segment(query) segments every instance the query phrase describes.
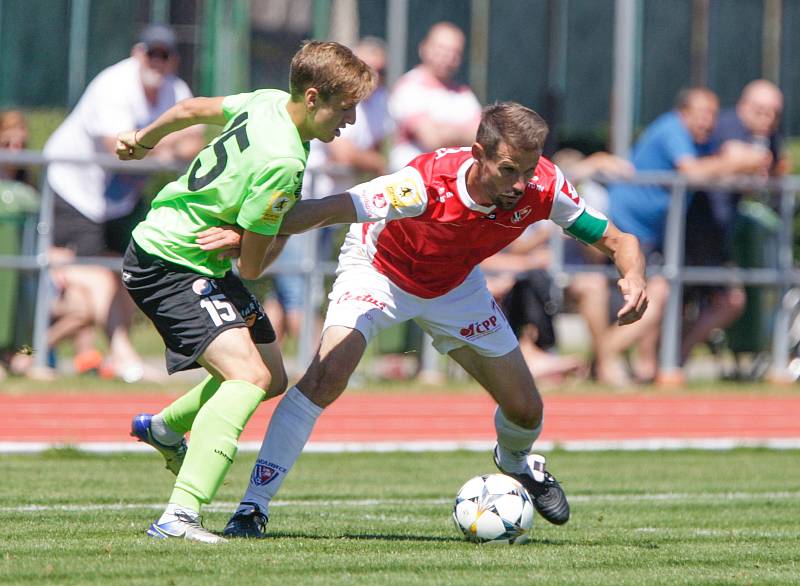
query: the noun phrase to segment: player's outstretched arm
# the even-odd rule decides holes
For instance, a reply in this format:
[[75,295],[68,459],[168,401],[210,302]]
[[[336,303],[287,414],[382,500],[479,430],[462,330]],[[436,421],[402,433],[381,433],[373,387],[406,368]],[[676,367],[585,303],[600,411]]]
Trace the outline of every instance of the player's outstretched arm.
[[645,269],[645,261],[637,238],[631,234],[625,233],[609,222],[604,234],[593,246],[608,255],[614,262],[621,276],[617,283],[626,302],[617,315],[619,325],[629,324],[639,320],[646,310],[648,303],[646,288]]
[[116,153],[121,160],[142,159],[153,149],[160,140],[169,134],[197,124],[212,124],[223,125],[227,122],[222,107],[224,97],[194,97],[179,102],[167,110],[152,123],[142,129],[127,131],[119,134],[117,138]]
[[281,235],[302,233],[311,229],[337,224],[355,223],[357,219],[356,211],[350,193],[342,193],[315,200],[302,200],[296,203],[284,218],[279,231]]

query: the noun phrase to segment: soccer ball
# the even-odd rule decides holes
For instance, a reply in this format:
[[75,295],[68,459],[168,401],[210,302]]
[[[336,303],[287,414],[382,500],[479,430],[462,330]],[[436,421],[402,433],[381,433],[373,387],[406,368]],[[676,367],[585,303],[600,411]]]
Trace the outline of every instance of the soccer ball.
[[453,518],[456,525],[468,541],[479,543],[502,544],[521,544],[528,541],[534,518],[534,509],[530,496],[520,483],[508,476],[500,474],[488,474],[472,478],[463,485],[457,494],[453,511]]

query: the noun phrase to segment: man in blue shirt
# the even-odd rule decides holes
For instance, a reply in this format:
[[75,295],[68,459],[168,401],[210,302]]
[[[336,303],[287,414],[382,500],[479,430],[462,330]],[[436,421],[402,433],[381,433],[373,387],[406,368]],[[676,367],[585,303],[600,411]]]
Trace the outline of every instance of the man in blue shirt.
[[[783,107],[783,94],[773,82],[761,79],[750,82],[745,86],[735,107],[723,110],[710,139],[715,148],[723,151],[733,147],[748,145],[763,156],[763,167],[754,171],[758,175],[781,175],[787,171],[788,161],[781,156],[781,139],[778,126]],[[733,230],[742,193],[712,191],[696,193],[688,210],[686,240],[686,264],[692,266],[717,266],[730,264],[732,260]],[[685,362],[693,346],[706,340],[714,329],[728,327],[740,316],[745,306],[746,296],[743,286],[687,287],[686,298],[699,300],[700,313],[683,337],[681,357]]]
[[[710,141],[719,110],[719,99],[709,88],[695,87],[680,91],[675,102],[675,109],[660,116],[645,129],[633,148],[631,159],[637,171],[664,171],[681,173],[691,180],[714,180],[731,174],[752,172],[764,165],[765,156],[746,145],[734,145],[714,155]],[[645,255],[652,256],[662,253],[670,191],[665,187],[615,184],[609,188],[609,214],[615,224],[639,238]],[[654,379],[657,373],[657,351],[660,334],[660,324],[669,290],[666,280],[661,277],[654,277],[648,281],[649,310],[647,316],[632,328],[613,329],[606,342],[613,352],[620,353],[637,344],[637,360],[634,366],[634,375],[645,382]]]

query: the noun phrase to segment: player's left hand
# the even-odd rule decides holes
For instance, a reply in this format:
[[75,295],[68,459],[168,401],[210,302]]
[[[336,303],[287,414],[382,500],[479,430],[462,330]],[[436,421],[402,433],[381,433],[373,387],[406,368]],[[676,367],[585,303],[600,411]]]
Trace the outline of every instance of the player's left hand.
[[619,325],[624,325],[636,322],[641,318],[647,308],[648,303],[645,280],[641,277],[637,276],[631,276],[619,279],[617,283],[625,301],[624,305],[617,314],[617,320]]
[[223,225],[209,228],[197,234],[196,243],[200,246],[201,250],[208,251],[219,250],[223,251],[219,255],[220,259],[239,256],[242,230],[239,226],[231,225]]

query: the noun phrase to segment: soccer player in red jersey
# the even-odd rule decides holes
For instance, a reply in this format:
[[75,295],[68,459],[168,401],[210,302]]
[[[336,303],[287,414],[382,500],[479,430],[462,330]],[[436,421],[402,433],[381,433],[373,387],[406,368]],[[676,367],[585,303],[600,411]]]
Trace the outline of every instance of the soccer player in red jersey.
[[[319,349],[303,378],[283,397],[271,420],[242,503],[225,528],[227,536],[262,537],[269,503],[304,447],[319,414],[343,392],[368,343],[382,329],[412,318],[430,335],[437,350],[452,357],[488,391],[498,404],[495,414],[497,438],[493,459],[500,470],[520,481],[530,493],[538,512],[551,523],[562,524],[569,520],[569,506],[561,486],[546,469],[543,456],[529,453],[543,426],[543,402],[508,323],[488,291],[478,264],[513,241],[532,223],[549,218],[571,236],[608,254],[621,274],[618,284],[626,302],[617,315],[620,325],[637,321],[646,310],[645,263],[636,238],[617,229],[601,214],[587,206],[556,165],[541,155],[548,127],[537,113],[516,103],[500,103],[484,108],[475,143],[471,147],[442,149],[418,156],[401,170],[354,187],[348,192],[313,201],[300,201],[285,218],[280,233],[289,234],[336,223],[353,223],[342,248]],[[220,248],[233,236],[218,228],[201,235],[200,244],[206,248]]]

